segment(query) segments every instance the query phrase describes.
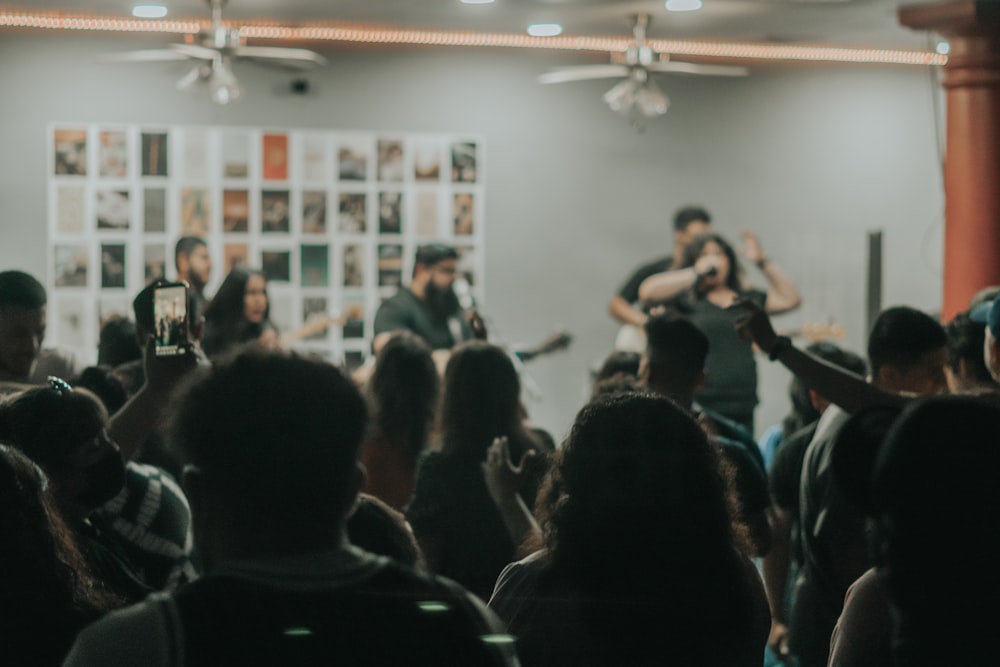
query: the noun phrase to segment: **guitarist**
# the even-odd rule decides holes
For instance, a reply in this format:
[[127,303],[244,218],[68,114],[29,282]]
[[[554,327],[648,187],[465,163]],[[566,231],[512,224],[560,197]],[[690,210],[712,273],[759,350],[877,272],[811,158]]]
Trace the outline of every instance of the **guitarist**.
[[636,269],[619,291],[611,299],[608,305],[608,311],[616,319],[624,325],[616,342],[616,349],[627,351],[643,352],[645,347],[642,330],[650,309],[648,305],[644,307],[639,306],[639,286],[650,276],[680,267],[685,249],[695,236],[710,231],[711,216],[704,208],[689,205],[677,211],[674,217],[674,249],[672,255],[645,264]]

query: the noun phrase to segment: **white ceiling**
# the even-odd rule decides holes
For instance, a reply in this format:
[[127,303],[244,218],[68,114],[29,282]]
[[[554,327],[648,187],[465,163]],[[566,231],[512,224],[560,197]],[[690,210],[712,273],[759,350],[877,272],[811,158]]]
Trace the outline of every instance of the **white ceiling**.
[[[901,27],[896,16],[899,5],[926,4],[932,0],[704,0],[703,10],[683,13],[667,12],[662,1],[590,0],[499,0],[489,5],[466,5],[457,0],[229,0],[224,10],[224,19],[232,21],[271,19],[284,23],[315,21],[332,22],[362,22],[393,26],[517,33],[533,21],[560,22],[568,35],[627,35],[626,16],[632,13],[648,13],[653,17],[649,35],[654,38],[719,39],[783,42],[814,42],[877,47],[927,47],[930,38]],[[133,0],[15,0],[3,6],[27,12],[54,11],[128,17]],[[161,0],[170,10],[169,18],[183,19],[208,17],[207,0]]]

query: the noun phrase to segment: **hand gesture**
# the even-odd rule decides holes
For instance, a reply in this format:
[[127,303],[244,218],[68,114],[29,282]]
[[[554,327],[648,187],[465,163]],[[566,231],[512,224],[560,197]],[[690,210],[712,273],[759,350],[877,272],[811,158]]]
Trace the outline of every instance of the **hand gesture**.
[[527,472],[538,454],[533,450],[528,450],[522,457],[518,465],[514,465],[510,457],[509,443],[507,437],[499,437],[494,439],[487,452],[486,460],[481,466],[488,491],[498,506],[512,499],[518,491]]
[[778,337],[772,325],[769,317],[763,308],[748,300],[740,299],[731,306],[739,311],[735,321],[735,328],[742,339],[754,342],[761,350],[770,351]]
[[773,620],[771,629],[767,643],[775,655],[781,662],[786,663],[791,659],[789,647],[789,630],[785,624]]
[[765,256],[757,236],[749,230],[743,230],[742,235],[744,243],[742,250],[742,255],[749,261],[758,265],[765,260]]

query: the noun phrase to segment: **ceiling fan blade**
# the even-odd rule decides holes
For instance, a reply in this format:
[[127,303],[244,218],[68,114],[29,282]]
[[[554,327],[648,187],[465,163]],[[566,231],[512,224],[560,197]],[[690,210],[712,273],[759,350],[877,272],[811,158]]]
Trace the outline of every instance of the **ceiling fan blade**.
[[684,73],[698,75],[721,76],[740,77],[749,75],[749,68],[737,66],[710,65],[682,62],[669,60],[652,63],[646,67],[649,71],[658,72]]
[[242,46],[234,49],[234,55],[241,58],[270,59],[286,61],[300,66],[323,65],[327,63],[327,59],[315,52],[307,49],[276,47]]
[[154,62],[187,60],[188,56],[172,49],[148,49],[143,50],[107,53],[98,56],[98,61],[103,62]]
[[553,70],[538,76],[538,82],[544,84],[559,83],[583,80],[621,77],[628,74],[629,68],[623,65],[593,65]]
[[188,57],[206,60],[213,60],[219,55],[219,51],[203,46],[192,44],[186,44],[177,43],[169,45],[171,49]]

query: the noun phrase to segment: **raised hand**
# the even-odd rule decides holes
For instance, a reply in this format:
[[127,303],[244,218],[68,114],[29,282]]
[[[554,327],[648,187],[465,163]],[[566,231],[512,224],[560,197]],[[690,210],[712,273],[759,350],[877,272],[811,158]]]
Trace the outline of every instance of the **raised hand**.
[[741,253],[747,260],[759,265],[766,260],[765,256],[758,238],[754,233],[749,230],[743,230],[741,234],[744,242]]
[[765,310],[755,303],[745,299],[740,299],[731,306],[739,311],[735,321],[735,327],[742,339],[752,341],[762,350],[770,351],[778,337]]
[[531,464],[532,459],[538,455],[533,450],[529,450],[523,455],[519,464],[515,466],[510,457],[509,443],[507,437],[497,437],[487,451],[486,461],[481,464],[487,488],[491,496],[498,505],[511,500],[520,488],[525,475]]

